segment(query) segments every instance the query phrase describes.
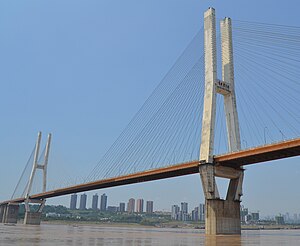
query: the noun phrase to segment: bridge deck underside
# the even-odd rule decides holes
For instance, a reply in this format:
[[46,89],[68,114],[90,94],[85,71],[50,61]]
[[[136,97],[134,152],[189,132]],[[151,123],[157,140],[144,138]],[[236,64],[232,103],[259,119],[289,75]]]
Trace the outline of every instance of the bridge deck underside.
[[[83,192],[92,190],[131,184],[156,180],[192,174],[198,173],[199,169],[200,161],[193,161],[191,162],[183,163],[176,165],[170,166],[122,176],[100,180],[58,189],[30,196],[31,199],[41,199],[55,197],[79,192]],[[215,156],[214,160],[216,165],[227,166],[236,168],[240,168],[241,166],[264,162],[279,159],[296,156],[300,156],[300,138],[288,141],[282,142],[275,144],[262,146],[242,151]],[[14,203],[20,203],[24,202],[24,198],[20,198],[12,200],[5,201],[0,204]]]

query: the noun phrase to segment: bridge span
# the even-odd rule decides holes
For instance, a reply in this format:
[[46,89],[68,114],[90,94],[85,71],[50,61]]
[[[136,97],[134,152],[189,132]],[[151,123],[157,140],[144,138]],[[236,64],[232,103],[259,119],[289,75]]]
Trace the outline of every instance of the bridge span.
[[[95,181],[49,191],[30,196],[30,199],[35,200],[39,200],[66,195],[79,192],[83,192],[93,190],[138,183],[163,179],[199,173],[199,166],[201,165],[201,161],[193,161],[179,164],[140,172]],[[300,155],[300,138],[279,142],[278,143],[266,145],[235,152],[214,156],[214,162],[216,167],[228,167],[238,169],[246,165],[254,164],[285,158],[292,157]],[[17,198],[17,199],[1,202],[0,205],[11,203],[21,203],[25,201],[25,198]]]

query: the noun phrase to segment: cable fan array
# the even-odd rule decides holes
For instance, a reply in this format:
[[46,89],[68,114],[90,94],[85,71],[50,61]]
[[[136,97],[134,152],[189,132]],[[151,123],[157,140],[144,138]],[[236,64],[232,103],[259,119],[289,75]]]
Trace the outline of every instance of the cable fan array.
[[[204,62],[203,27],[197,34],[124,130],[93,169],[88,176],[80,180],[80,182],[88,182],[177,164],[199,159],[204,93]],[[300,96],[300,28],[287,26],[240,21],[233,21],[233,41],[235,86],[240,127],[242,149],[295,138],[300,136],[300,113],[299,108]],[[217,94],[216,105],[215,139],[214,154],[228,152],[226,125],[223,96]],[[34,156],[32,152],[12,197],[13,198],[24,196]],[[219,36],[217,41],[218,71],[218,78],[221,78],[221,41]],[[42,186],[40,183],[42,179],[37,176],[35,180],[33,192],[38,193]]]
[[[35,147],[34,147],[22,173],[20,178],[10,199],[14,199],[24,197],[26,193],[29,181],[29,178],[32,170],[34,159]],[[35,194],[43,192],[42,191],[42,185],[43,179],[42,172],[36,172],[34,177],[32,186],[31,190],[31,194]],[[44,163],[45,153],[46,148],[44,148],[44,149],[41,153],[37,161],[38,165]]]
[[88,181],[123,175],[135,172],[176,164],[187,161],[198,159],[200,142],[202,109],[203,102],[204,80],[203,30],[200,30],[155,90],[119,137],[86,179]]
[[239,21],[233,21],[233,38],[234,52],[237,104],[240,120],[242,144],[244,148],[286,140],[299,137],[300,129],[300,112],[299,108],[300,98],[300,28],[296,27]]

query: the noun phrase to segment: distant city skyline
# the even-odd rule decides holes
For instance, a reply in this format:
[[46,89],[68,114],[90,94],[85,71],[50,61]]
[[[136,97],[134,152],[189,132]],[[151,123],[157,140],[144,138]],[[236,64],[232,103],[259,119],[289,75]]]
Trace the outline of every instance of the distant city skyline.
[[[156,202],[152,200],[146,200],[144,205],[144,198],[138,198],[136,199],[131,197],[127,201],[116,203],[117,204],[111,203],[113,204],[106,203],[106,211],[114,212],[119,211],[119,212],[140,213],[152,213],[156,211],[168,212],[171,214],[171,218],[175,220],[186,220],[186,218],[195,221],[204,221],[205,215],[204,201],[195,206],[191,205],[187,202],[182,202],[178,201],[177,204],[171,204],[170,202],[170,207],[167,209],[163,209],[156,207],[154,210],[154,202],[156,205]],[[268,220],[273,219],[277,216],[282,216],[285,222],[296,223],[300,222],[300,209],[296,212],[290,212],[284,211],[284,209],[280,212],[273,214],[268,213],[264,214],[261,214],[259,209],[250,209],[241,204],[241,221],[253,220],[264,219]],[[81,198],[86,199],[86,203],[87,205],[90,197],[85,193],[79,195],[75,194],[70,195],[69,208],[72,209],[80,209],[80,204],[76,207],[78,197],[80,200]],[[98,193],[91,196],[90,198],[91,202],[89,207],[88,205],[83,209],[94,209],[93,205],[97,196],[100,201],[102,195],[105,202],[107,202],[109,196],[105,193],[98,197]],[[97,210],[101,211],[100,204],[97,208]],[[183,214],[190,216],[191,217],[183,217],[182,218]],[[86,195],[86,197],[81,195]],[[246,219],[246,214],[248,216]],[[182,211],[182,214],[179,213]]]
[[92,196],[91,199],[91,206],[87,206],[87,202],[89,199],[88,195],[85,193],[81,194],[80,197],[79,203],[79,207],[77,207],[77,197],[78,197],[77,193],[70,195],[70,204],[69,208],[73,210],[76,209],[83,210],[90,209],[102,211],[117,212],[115,211],[123,212],[128,211],[126,212],[132,213],[136,212],[137,213],[153,213],[154,211],[154,201],[150,200],[146,200],[146,206],[144,211],[144,199],[140,198],[139,198],[135,200],[134,198],[130,198],[127,203],[127,207],[126,208],[125,202],[119,202],[119,206],[108,204],[108,197],[109,196],[104,193],[100,196],[100,205],[98,208],[99,197],[97,193]]
[[[196,207],[189,209],[189,202],[179,202],[170,206],[170,209],[162,210],[158,208],[155,210],[153,209],[154,205],[154,201],[150,200],[146,200],[146,208],[144,208],[144,199],[142,198],[134,199],[136,198],[128,198],[127,207],[125,202],[121,202],[117,205],[107,204],[108,196],[105,192],[99,197],[97,193],[91,196],[91,207],[87,207],[86,204],[89,199],[88,194],[84,193],[79,195],[79,207],[76,206],[77,202],[78,195],[74,194],[70,195],[70,209],[77,209],[81,210],[90,209],[102,211],[115,212],[142,213],[151,213],[163,211],[171,213],[171,219],[176,220],[189,221],[187,220],[196,221],[205,221],[205,204],[203,203],[198,204]],[[250,221],[266,220],[270,220],[275,219],[276,221],[281,219],[282,216],[282,222],[293,223],[300,223],[300,209],[298,213],[282,212],[277,214],[267,215],[261,215],[259,210],[250,209],[241,204],[241,222],[246,223]],[[105,210],[101,210],[101,205],[98,207],[96,206],[97,198],[101,199],[101,196],[104,204],[106,201],[106,206]]]

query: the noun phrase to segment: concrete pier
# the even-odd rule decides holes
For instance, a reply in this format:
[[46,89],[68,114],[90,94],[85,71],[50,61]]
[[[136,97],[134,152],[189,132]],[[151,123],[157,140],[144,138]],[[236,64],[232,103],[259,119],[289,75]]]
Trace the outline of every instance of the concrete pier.
[[42,213],[40,212],[25,212],[24,224],[31,225],[40,225],[41,221],[41,217]]
[[240,210],[240,201],[233,201],[218,199],[213,199],[211,200],[206,200],[206,223],[205,221],[206,234],[210,235],[227,234],[241,234]]
[[4,208],[2,219],[2,223],[8,223],[15,224],[17,223],[19,208],[19,204],[7,204]]
[[[241,234],[240,209],[240,199],[242,192],[243,170],[224,167],[217,167],[211,164],[203,164],[199,166],[199,171],[201,176],[202,184],[205,196],[205,204],[206,202],[205,211],[206,217],[205,224],[206,234],[209,235],[232,234]],[[227,192],[226,200],[220,199],[219,193],[215,179],[215,176],[230,179],[230,181]]]

